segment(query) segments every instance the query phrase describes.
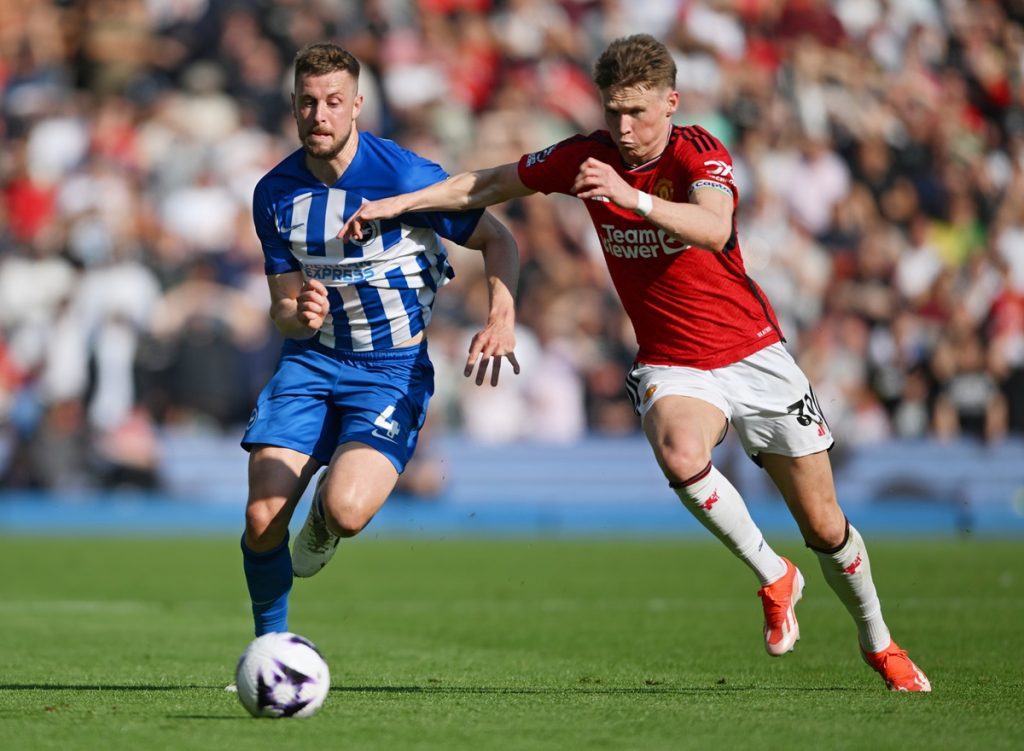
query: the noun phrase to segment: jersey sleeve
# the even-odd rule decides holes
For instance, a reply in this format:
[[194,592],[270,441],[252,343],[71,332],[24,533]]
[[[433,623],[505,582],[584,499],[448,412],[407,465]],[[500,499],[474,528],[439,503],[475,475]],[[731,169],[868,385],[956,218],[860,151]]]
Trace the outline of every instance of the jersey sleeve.
[[574,136],[539,151],[524,155],[519,159],[518,170],[519,178],[526,187],[545,194],[556,193],[570,194],[580,165],[587,158],[583,147],[585,140],[582,136]]
[[[402,217],[402,221],[408,225],[428,227],[442,237],[461,245],[465,243],[473,233],[484,212],[483,208],[464,211],[436,211],[411,213]],[[412,192],[442,181],[448,178],[448,173],[438,165],[411,152],[406,151],[408,162],[400,177],[400,193]]]
[[278,232],[273,203],[265,186],[261,181],[255,188],[252,207],[254,226],[261,243],[264,256],[264,269],[267,276],[301,270],[301,265],[291,252],[289,245]]
[[718,190],[731,196],[735,202],[739,197],[734,177],[732,158],[725,146],[701,126],[692,125],[679,129],[679,137],[676,147],[676,156],[686,173],[687,195],[691,200],[696,191],[706,189]]

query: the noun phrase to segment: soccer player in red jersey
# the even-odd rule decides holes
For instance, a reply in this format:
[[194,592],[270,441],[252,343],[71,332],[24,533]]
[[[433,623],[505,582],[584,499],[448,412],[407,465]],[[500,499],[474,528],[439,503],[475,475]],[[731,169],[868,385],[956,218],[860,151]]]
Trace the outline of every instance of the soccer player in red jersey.
[[661,469],[685,507],[758,576],[765,619],[764,636],[767,652],[775,657],[793,650],[800,633],[794,610],[805,583],[800,570],[768,545],[738,492],[711,462],[712,451],[732,423],[747,453],[766,470],[784,498],[808,546],[816,553],[825,578],[856,621],[861,654],[894,691],[931,691],[928,679],[891,637],[882,615],[864,542],[837,503],[828,452],[834,440],[807,378],[788,353],[774,311],[758,285],[746,273],[736,230],[737,191],[730,154],[714,136],[700,126],[675,127],[671,119],[678,106],[675,65],[666,47],[646,34],[614,40],[596,61],[593,78],[603,102],[607,130],[575,136],[502,166],[459,174],[419,191],[365,203],[341,231],[358,239],[370,223],[414,211],[475,209],[537,192],[572,194],[584,201],[600,240],[612,280],[635,329],[639,350],[626,386]]

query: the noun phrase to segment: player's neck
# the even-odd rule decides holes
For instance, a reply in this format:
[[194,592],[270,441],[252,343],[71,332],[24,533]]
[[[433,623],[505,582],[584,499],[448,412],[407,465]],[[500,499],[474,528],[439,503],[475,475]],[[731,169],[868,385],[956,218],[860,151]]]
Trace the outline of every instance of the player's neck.
[[339,153],[330,159],[315,159],[306,154],[305,159],[306,166],[315,177],[326,185],[330,186],[337,182],[347,169],[354,159],[359,144],[359,132],[354,126],[345,145]]

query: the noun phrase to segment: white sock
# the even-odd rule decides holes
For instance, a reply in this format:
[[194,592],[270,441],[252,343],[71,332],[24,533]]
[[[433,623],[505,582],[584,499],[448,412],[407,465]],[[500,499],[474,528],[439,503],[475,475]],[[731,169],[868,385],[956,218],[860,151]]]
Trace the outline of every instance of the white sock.
[[786,563],[770,547],[751,517],[741,496],[729,481],[709,463],[705,470],[682,483],[670,483],[685,507],[731,551],[754,571],[763,585],[776,581],[786,573]]
[[854,527],[847,524],[847,540],[838,550],[829,551],[814,550],[825,578],[854,619],[862,647],[869,652],[878,652],[887,648],[892,638],[882,616],[880,602],[872,579],[869,559],[863,539]]

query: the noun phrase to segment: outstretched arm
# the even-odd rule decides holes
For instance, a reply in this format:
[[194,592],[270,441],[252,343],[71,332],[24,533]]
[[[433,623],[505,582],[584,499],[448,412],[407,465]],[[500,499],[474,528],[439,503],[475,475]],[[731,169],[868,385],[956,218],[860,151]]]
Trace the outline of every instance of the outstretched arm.
[[489,206],[536,192],[523,184],[519,178],[517,162],[491,168],[461,173],[417,191],[365,203],[358,210],[346,223],[337,236],[344,239],[362,239],[362,228],[364,223],[375,220],[388,219],[409,212],[437,210],[442,211],[459,211]]
[[519,272],[518,250],[514,239],[508,229],[489,213],[485,212],[465,246],[482,251],[489,296],[489,307],[487,320],[483,328],[472,339],[463,375],[469,378],[476,369],[476,384],[481,385],[484,381],[489,362],[491,366],[491,385],[496,386],[498,382],[502,357],[507,357],[517,375],[521,370],[514,353],[515,341],[515,311],[514,304]]

